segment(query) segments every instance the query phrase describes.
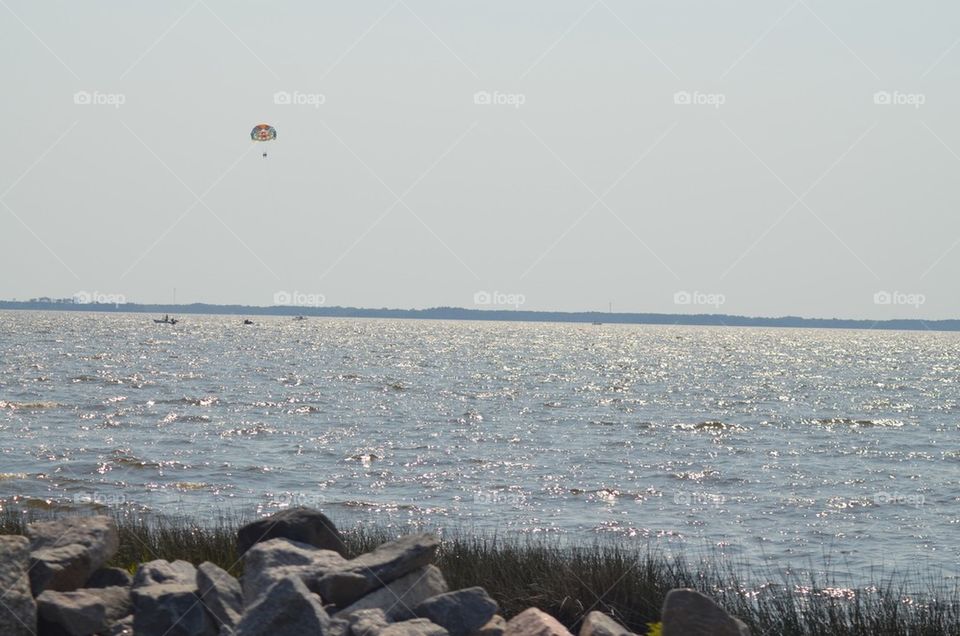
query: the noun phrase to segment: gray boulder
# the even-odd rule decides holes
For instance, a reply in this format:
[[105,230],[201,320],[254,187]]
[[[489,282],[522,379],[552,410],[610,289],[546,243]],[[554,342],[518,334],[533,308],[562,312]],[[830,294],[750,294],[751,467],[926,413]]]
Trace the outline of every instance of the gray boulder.
[[132,592],[134,607],[134,633],[138,636],[216,636],[218,630],[196,594],[196,585],[194,581],[188,585],[171,583],[148,585],[133,588]]
[[347,550],[341,535],[332,521],[319,511],[303,507],[298,507],[280,511],[269,517],[245,525],[239,529],[237,539],[237,552],[241,556],[254,544],[276,538],[285,538],[322,549],[333,550],[346,558]]
[[506,630],[506,625],[507,623],[503,616],[499,615],[494,615],[489,621],[478,630],[474,632],[473,636],[503,636]]
[[589,613],[587,617],[583,622],[578,636],[636,636],[612,618],[602,612],[594,611]]
[[438,546],[438,540],[430,534],[408,535],[382,545],[371,552],[348,561],[337,553],[284,539],[275,539],[254,545],[245,555],[245,571],[242,583],[245,604],[252,604],[273,584],[286,577],[294,576],[302,580],[312,592],[319,593],[325,603],[332,604],[338,608],[345,608],[369,593],[431,563]]
[[351,636],[377,636],[389,623],[388,619],[383,610],[379,609],[361,609],[349,615],[348,623]]
[[350,625],[349,621],[343,618],[335,618],[331,617],[327,630],[324,634],[324,636],[350,636]]
[[196,581],[198,589],[198,594],[203,604],[215,620],[222,632],[225,626],[231,630],[235,629],[240,620],[243,609],[243,600],[241,586],[235,578],[217,565],[210,562],[203,562],[197,569]]
[[47,589],[58,591],[71,591],[82,587],[89,577],[106,563],[118,551],[119,539],[115,521],[110,517],[109,516],[67,517],[59,520],[32,523],[27,525],[27,535],[30,541],[31,556],[30,577],[32,591],[35,596]]
[[749,630],[744,623],[730,615],[716,604],[710,597],[691,589],[678,588],[670,591],[667,595],[661,613],[663,636],[749,636]]
[[134,636],[133,625],[134,618],[133,615],[129,615],[113,624],[110,629],[104,632],[104,636]]
[[197,573],[195,566],[190,562],[182,560],[171,562],[159,559],[141,564],[133,578],[132,587],[137,588],[161,584],[195,585]]
[[114,587],[83,589],[69,592],[45,591],[37,597],[38,613],[45,624],[57,626],[65,633],[75,636],[87,636],[108,630],[112,625],[132,612],[132,603],[129,588],[115,586]]
[[305,579],[309,588],[321,596],[325,603],[329,603],[338,608],[351,604],[368,593],[373,587],[369,576],[364,573],[348,570],[336,570],[318,575],[312,574]]
[[[440,543],[435,536],[428,534],[416,534],[405,536],[393,541],[382,544],[374,550],[349,561],[341,568],[321,575],[312,579],[309,587],[320,594],[323,599],[340,607],[347,607],[371,591],[384,586],[416,570],[431,564]],[[358,581],[361,576],[364,582]]]
[[507,622],[505,636],[571,636],[569,631],[556,619],[537,608],[528,608]]
[[277,582],[253,605],[246,609],[236,631],[236,636],[279,636],[288,634],[297,635],[324,636],[328,630],[331,620],[320,603],[320,599],[308,589],[300,579],[292,576]]
[[427,599],[412,609],[417,617],[425,618],[442,627],[452,636],[468,636],[485,625],[498,611],[498,605],[482,587],[473,587],[437,595]]
[[32,594],[28,571],[30,563],[30,542],[25,536],[3,535],[0,539],[0,591],[2,603],[0,607],[0,634],[7,636],[32,636],[36,633],[37,623],[37,606]]
[[306,580],[312,576],[345,567],[348,561],[335,552],[286,539],[280,538],[255,544],[244,556],[244,572],[241,582],[243,593],[244,605],[250,605],[255,602],[274,584],[290,576]]
[[124,587],[131,587],[133,578],[128,571],[119,568],[109,567],[107,568],[102,568],[94,572],[82,587],[87,588]]
[[390,624],[385,628],[378,632],[377,636],[447,636],[448,632],[443,628],[426,619],[414,619]]
[[371,609],[381,609],[390,621],[399,621],[416,618],[412,608],[429,598],[445,592],[449,589],[440,570],[433,564],[412,572],[364,596],[347,607],[336,613],[335,617],[351,615],[359,611]]

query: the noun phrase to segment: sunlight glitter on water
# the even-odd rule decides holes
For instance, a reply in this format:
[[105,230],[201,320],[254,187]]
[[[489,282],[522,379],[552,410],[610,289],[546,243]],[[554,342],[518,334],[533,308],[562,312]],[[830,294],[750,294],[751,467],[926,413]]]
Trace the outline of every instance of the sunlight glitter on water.
[[627,542],[665,542],[670,548],[716,546],[737,557],[802,564],[831,554],[851,567],[960,563],[958,481],[960,336],[954,334],[604,325],[262,318],[252,330],[228,316],[189,316],[176,326],[156,325],[144,315],[5,312],[0,337],[0,501],[70,506],[104,502],[158,512],[209,516],[209,510],[263,512],[308,501],[347,525],[378,520],[518,533],[552,533],[571,538],[617,537]]

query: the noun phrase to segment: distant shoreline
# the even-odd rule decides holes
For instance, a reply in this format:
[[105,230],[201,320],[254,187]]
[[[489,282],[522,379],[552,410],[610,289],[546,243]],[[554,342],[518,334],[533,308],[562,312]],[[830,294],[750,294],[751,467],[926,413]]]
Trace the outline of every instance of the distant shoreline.
[[224,305],[203,303],[183,304],[150,304],[128,303],[120,304],[60,302],[0,301],[0,310],[69,311],[187,315],[209,314],[214,315],[361,318],[488,321],[547,322],[564,323],[752,327],[805,328],[869,330],[942,331],[960,331],[960,319],[938,320],[900,319],[879,320],[823,318],[807,318],[788,316],[774,318],[741,316],[722,314],[680,314],[536,311],[503,309],[470,309],[455,307],[441,307],[425,309],[377,309],[331,306],[269,306]]

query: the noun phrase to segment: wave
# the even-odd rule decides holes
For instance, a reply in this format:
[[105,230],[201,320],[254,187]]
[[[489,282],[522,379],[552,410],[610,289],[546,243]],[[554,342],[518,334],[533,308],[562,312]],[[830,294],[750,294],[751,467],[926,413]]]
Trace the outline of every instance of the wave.
[[155,402],[162,404],[177,404],[195,406],[212,406],[218,404],[220,400],[217,396],[197,397],[185,397],[163,400],[158,400]]
[[707,469],[700,471],[684,471],[671,474],[670,476],[676,479],[685,481],[687,480],[699,482],[703,480],[718,480],[720,476],[720,472],[716,470]]
[[849,427],[853,428],[868,427],[884,427],[899,428],[904,426],[904,421],[889,418],[873,419],[858,419],[843,417],[835,417],[831,418],[803,419],[801,423],[820,426],[835,427]]
[[725,422],[716,420],[709,420],[693,424],[687,423],[682,423],[674,424],[673,427],[675,430],[696,431],[710,431],[714,432],[721,431],[738,431],[749,430],[738,424]]
[[133,455],[120,451],[114,451],[113,463],[124,466],[136,468],[156,468],[161,466],[161,463],[154,461],[142,459]]
[[17,409],[32,410],[51,409],[59,407],[60,403],[49,401],[27,402],[11,402],[0,400],[0,409],[4,409],[17,410]]
[[206,415],[188,415],[170,414],[161,421],[165,424],[175,422],[198,423],[207,423],[211,422],[211,418]]
[[277,432],[277,430],[269,427],[263,423],[256,423],[245,428],[236,428],[220,431],[220,438],[235,437],[243,437],[275,433]]

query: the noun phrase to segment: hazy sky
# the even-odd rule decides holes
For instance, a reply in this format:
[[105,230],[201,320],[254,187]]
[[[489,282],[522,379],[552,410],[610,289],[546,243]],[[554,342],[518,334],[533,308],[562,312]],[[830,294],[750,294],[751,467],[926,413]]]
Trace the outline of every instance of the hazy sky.
[[[199,301],[269,305],[284,291],[305,302],[372,307],[475,306],[476,292],[489,292],[491,305],[518,302],[530,309],[646,311],[886,318],[960,316],[960,6],[955,2],[782,0],[703,2],[605,0],[284,2],[189,0],[135,2],[0,0],[3,148],[0,159],[0,298],[113,294],[141,302]],[[261,121],[275,125],[279,136],[264,160],[248,132]]]

